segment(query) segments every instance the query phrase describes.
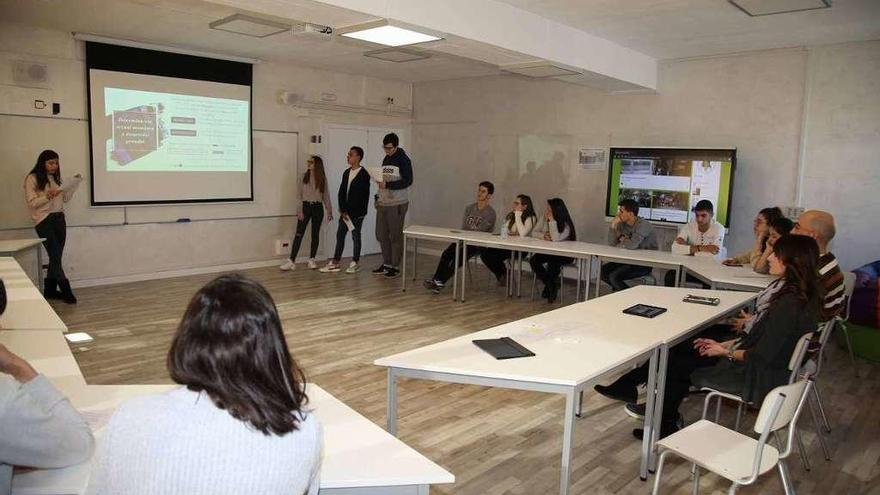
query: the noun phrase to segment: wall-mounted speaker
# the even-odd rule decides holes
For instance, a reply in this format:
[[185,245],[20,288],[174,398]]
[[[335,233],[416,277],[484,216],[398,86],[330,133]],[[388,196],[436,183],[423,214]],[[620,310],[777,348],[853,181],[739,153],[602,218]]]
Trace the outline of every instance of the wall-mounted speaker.
[[26,61],[16,61],[12,64],[13,70],[13,81],[17,86],[44,88],[49,88],[51,80],[49,66],[45,64]]

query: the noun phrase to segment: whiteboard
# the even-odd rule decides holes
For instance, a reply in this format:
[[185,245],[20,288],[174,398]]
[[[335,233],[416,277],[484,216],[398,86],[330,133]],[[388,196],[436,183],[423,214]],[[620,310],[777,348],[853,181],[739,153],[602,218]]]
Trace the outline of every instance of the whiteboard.
[[0,195],[0,229],[29,228],[34,227],[24,201],[23,182],[42,149],[53,149],[59,153],[63,178],[79,173],[85,178],[71,201],[65,208],[68,226],[120,225],[124,223],[172,222],[182,218],[196,220],[291,215],[296,214],[297,189],[298,133],[253,130],[254,202],[241,203],[128,207],[90,207],[89,154],[88,122],[83,120],[0,115]]
[[[87,179],[89,170],[89,150],[88,121],[26,116],[0,115],[0,195],[0,228],[6,229],[19,228],[29,228],[33,226],[24,198],[23,182],[26,176],[32,168],[40,151],[51,148],[60,154],[62,179],[80,173]],[[124,212],[122,207],[97,209],[90,207],[90,181],[84,180],[71,201],[65,207],[68,226],[89,226],[123,224]]]

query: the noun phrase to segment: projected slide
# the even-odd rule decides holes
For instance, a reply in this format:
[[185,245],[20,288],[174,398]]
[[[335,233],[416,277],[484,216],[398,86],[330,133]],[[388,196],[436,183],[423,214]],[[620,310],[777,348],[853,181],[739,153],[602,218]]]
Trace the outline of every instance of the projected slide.
[[155,171],[159,172],[228,171],[246,172],[248,168],[249,122],[249,101],[107,87],[104,91],[105,116],[111,117],[106,121],[111,127],[108,134],[112,136],[105,147],[107,171]]
[[650,220],[674,223],[685,223],[690,219],[691,209],[699,200],[708,199],[715,207],[716,220],[727,226],[729,214],[730,190],[735,150],[626,149],[622,148],[612,148],[608,198],[606,215],[616,215],[618,201],[626,198],[633,199],[640,205],[639,216]]

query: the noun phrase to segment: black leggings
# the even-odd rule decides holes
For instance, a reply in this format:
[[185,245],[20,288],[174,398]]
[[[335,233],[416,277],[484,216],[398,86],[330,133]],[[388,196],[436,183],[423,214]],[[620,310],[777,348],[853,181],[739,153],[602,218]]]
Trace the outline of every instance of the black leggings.
[[299,251],[304,233],[309,223],[311,222],[311,235],[310,258],[315,258],[318,249],[320,238],[320,229],[322,224],[324,212],[323,204],[319,202],[303,202],[302,206],[303,216],[303,220],[298,220],[296,233],[294,238],[290,255],[290,259],[295,261]]
[[541,254],[534,254],[529,260],[531,268],[536,277],[540,280],[547,286],[558,288],[558,280],[563,266],[573,263],[574,260],[572,258]]
[[480,251],[480,256],[485,266],[487,266],[500,281],[507,273],[507,267],[504,265],[506,260],[510,259],[512,253],[510,250],[491,248],[485,248]]
[[[445,284],[454,274],[455,254],[456,244],[452,243],[443,252],[432,279]],[[467,246],[467,253],[463,256],[459,253],[458,267],[461,267],[467,259],[469,259],[480,253],[481,249],[475,246]]]
[[66,240],[66,220],[63,212],[58,212],[54,213],[50,213],[45,219],[34,227],[39,237],[44,238],[43,245],[48,253],[49,261],[47,273],[47,278],[63,281],[67,279],[62,266],[62,260],[63,252]]

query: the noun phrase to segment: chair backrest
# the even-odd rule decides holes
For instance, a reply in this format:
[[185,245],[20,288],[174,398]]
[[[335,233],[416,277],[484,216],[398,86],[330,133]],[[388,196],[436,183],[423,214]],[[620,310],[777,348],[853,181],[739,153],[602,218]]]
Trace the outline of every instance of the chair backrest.
[[851,272],[844,272],[845,303],[846,305],[845,316],[843,317],[844,321],[849,319],[851,303],[856,281],[856,273],[849,271]]
[[809,343],[815,335],[815,332],[809,332],[800,337],[794,349],[789,362],[788,368],[791,372],[789,383],[791,383],[795,381],[800,373],[800,369],[809,346]]
[[794,423],[800,413],[807,388],[812,382],[809,377],[787,385],[777,387],[770,391],[764,399],[754,426],[754,431],[762,435],[771,433]]

